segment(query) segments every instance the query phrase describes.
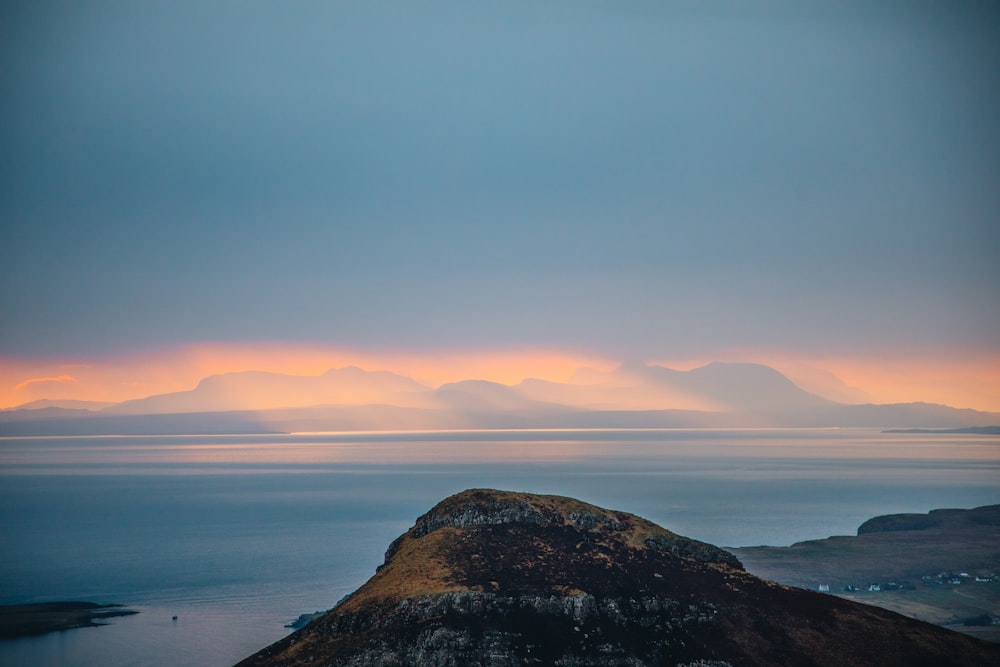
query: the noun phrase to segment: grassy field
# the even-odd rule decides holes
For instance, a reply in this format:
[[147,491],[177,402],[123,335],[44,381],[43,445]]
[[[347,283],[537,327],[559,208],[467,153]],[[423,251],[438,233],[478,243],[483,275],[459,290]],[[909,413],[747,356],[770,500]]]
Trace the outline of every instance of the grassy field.
[[960,625],[967,619],[986,614],[997,615],[996,611],[1000,606],[1000,583],[993,582],[952,588],[938,587],[926,587],[913,590],[850,593],[842,592],[834,593],[844,598],[893,610],[908,616],[943,625]]

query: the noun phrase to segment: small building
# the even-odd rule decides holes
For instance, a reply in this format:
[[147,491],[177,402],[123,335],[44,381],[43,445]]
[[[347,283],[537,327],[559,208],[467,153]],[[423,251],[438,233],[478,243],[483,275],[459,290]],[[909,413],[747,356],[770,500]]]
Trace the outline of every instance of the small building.
[[821,592],[829,592],[831,587],[827,584],[820,584],[818,587],[818,591]]

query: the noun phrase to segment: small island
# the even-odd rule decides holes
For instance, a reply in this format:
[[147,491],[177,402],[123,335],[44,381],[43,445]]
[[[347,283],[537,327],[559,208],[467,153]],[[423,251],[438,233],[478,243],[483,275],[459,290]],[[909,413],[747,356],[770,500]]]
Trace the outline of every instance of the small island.
[[139,612],[114,604],[101,605],[96,603],[75,601],[11,605],[0,605],[0,638],[9,639],[42,634],[70,629],[106,625],[102,620],[117,617],[131,615]]

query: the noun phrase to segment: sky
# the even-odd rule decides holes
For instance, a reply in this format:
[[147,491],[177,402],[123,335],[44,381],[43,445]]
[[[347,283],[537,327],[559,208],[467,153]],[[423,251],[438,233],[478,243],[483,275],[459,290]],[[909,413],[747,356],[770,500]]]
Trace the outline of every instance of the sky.
[[[15,405],[25,398],[122,396],[192,385],[199,373],[254,367],[289,371],[354,360],[451,379],[457,366],[490,377],[564,376],[575,362],[603,368],[625,358],[690,367],[696,360],[742,359],[817,366],[884,401],[929,399],[1000,411],[1000,8],[982,2],[622,2],[541,0],[401,2],[40,2],[0,6],[0,405]],[[84,382],[82,368],[103,369],[102,381]]]

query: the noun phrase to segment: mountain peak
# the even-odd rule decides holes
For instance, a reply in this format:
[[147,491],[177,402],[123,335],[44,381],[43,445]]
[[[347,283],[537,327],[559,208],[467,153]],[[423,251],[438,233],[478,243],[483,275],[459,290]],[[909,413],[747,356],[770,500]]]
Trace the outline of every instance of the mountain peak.
[[786,381],[790,382],[784,375],[772,367],[767,365],[751,362],[741,362],[713,361],[702,366],[695,368],[688,372],[693,374],[706,373],[713,373],[742,374],[748,376],[758,377],[780,378]]
[[[378,573],[343,605],[343,610],[359,610],[403,599],[418,590],[423,595],[461,590],[556,594],[572,591],[608,590],[611,583],[604,575],[621,553],[638,554],[668,553],[675,558],[742,571],[739,561],[725,550],[675,534],[632,514],[603,509],[571,498],[485,489],[471,489],[447,498],[416,520],[414,526],[390,545]],[[511,551],[510,544],[526,536],[535,548]],[[550,557],[563,551],[568,555],[566,561]],[[456,534],[463,537],[456,546]],[[551,554],[546,558],[537,550]],[[611,587],[621,587],[617,580]]]
[[[542,528],[553,527],[568,527],[602,539],[610,538],[625,543],[634,549],[661,548],[668,545],[674,552],[704,562],[723,563],[731,567],[742,569],[738,561],[727,552],[703,543],[676,535],[644,519],[627,513],[609,510],[568,497],[522,493],[489,489],[470,489],[445,499],[417,520],[408,535],[419,538],[443,527],[464,528],[478,526],[524,525]],[[391,546],[387,561],[393,552]]]
[[636,515],[605,509],[571,498],[473,488],[440,501],[389,547],[384,563],[366,584],[309,625],[240,664],[290,667],[311,664],[380,665],[384,664],[475,665],[487,664],[658,665],[662,664],[761,665],[872,665],[881,655],[892,655],[900,664],[953,665],[992,664],[1000,655],[1000,648],[886,611],[821,594],[783,587],[749,575],[732,555],[716,547],[677,535]]
[[616,370],[618,372],[645,372],[650,366],[640,359],[624,359],[618,366]]
[[428,512],[417,519],[413,531],[414,536],[422,536],[442,527],[449,526],[460,528],[483,525],[525,524],[540,526],[568,523],[580,525],[582,520],[591,526],[599,526],[612,530],[621,530],[621,524],[615,521],[613,513],[573,499],[554,496],[547,496],[490,489],[470,489],[446,498]]
[[361,376],[370,374],[371,373],[355,365],[349,365],[339,368],[330,368],[322,375],[332,377],[339,375],[348,376]]

